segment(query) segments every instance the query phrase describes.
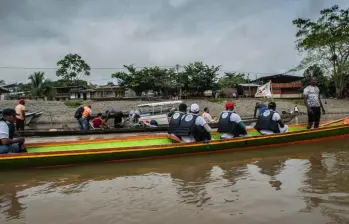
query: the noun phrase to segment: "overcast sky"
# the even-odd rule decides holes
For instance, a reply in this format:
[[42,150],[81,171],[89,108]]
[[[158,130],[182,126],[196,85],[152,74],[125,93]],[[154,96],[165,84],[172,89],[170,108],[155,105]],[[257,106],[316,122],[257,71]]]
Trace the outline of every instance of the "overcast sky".
[[[223,70],[250,72],[252,77],[259,73],[274,73],[287,71],[299,62],[300,57],[295,49],[295,29],[291,21],[298,17],[317,18],[321,9],[337,4],[343,8],[349,6],[349,0],[97,0],[0,0],[0,67],[55,68],[57,61],[69,53],[79,53],[92,68],[118,68],[125,64],[139,66],[172,66],[197,61],[202,61],[207,64],[222,65]],[[44,71],[49,79],[56,79],[54,69],[0,69],[0,80],[26,82],[29,74],[35,71]],[[93,69],[88,80],[101,84],[111,81],[109,76],[118,69]]]

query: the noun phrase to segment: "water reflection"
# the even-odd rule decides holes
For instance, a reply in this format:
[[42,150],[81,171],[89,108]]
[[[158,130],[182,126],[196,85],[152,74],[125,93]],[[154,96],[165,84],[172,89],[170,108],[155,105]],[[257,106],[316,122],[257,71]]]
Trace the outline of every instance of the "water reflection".
[[[55,219],[59,223],[94,223],[98,222],[113,223],[165,223],[191,222],[208,223],[231,223],[232,220],[243,223],[272,223],[276,222],[297,223],[349,223],[349,171],[347,167],[349,160],[349,141],[342,141],[339,146],[334,142],[299,146],[295,145],[280,149],[274,149],[265,152],[261,151],[196,156],[118,164],[107,164],[44,170],[30,170],[19,172],[2,172],[0,186],[0,222],[5,221],[12,223],[51,223]],[[65,214],[62,218],[59,214]]]

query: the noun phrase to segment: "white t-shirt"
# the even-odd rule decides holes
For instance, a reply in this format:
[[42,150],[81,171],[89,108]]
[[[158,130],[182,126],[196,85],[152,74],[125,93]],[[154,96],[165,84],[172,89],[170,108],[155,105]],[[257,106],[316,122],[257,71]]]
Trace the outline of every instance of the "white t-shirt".
[[[205,128],[207,132],[210,132],[211,130],[211,128],[204,119],[200,116],[198,116],[195,122],[196,125],[201,126]],[[181,139],[185,142],[196,142],[196,141],[193,135],[189,135],[191,136],[181,136]],[[182,119],[184,119],[184,117],[185,117],[186,120],[189,121],[192,119],[193,119],[193,117],[189,115],[194,115],[189,113],[190,114],[187,114],[188,116],[183,116]]]
[[320,102],[319,97],[320,91],[318,87],[317,86],[313,86],[309,85],[304,90],[303,95],[307,97],[307,102],[310,107],[320,107]]
[[[277,121],[281,120],[281,117],[280,116],[276,111],[273,115],[272,119],[273,121]],[[264,135],[267,135],[275,133],[269,130],[260,130],[260,133]],[[270,112],[270,110],[266,110],[266,112],[265,110],[262,116],[269,116]],[[280,128],[280,127],[279,125],[280,132],[285,132],[281,130],[284,130]],[[287,125],[284,126],[287,127]]]
[[206,121],[210,123],[214,122],[214,120],[213,120],[211,115],[208,113],[204,113],[203,117]]
[[[230,121],[233,122],[235,122],[239,124],[242,121],[241,117],[237,114],[236,113],[232,113],[230,117]],[[232,138],[235,136],[229,133],[221,133],[221,138]],[[231,111],[224,111],[221,116],[224,118],[227,116],[229,115],[227,114]],[[226,116],[225,114],[226,112]]]
[[0,139],[5,139],[9,138],[9,130],[8,126],[4,121],[0,121]]

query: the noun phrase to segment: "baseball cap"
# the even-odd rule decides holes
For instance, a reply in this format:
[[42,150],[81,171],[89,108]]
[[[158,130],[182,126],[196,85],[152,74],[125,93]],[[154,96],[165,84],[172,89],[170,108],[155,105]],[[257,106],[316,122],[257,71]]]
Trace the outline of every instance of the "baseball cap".
[[199,112],[199,105],[197,104],[192,104],[190,108],[190,111],[193,113]]
[[151,125],[157,126],[158,124],[156,120],[151,120],[150,122],[150,126]]
[[21,104],[25,103],[25,100],[24,99],[20,99],[19,102]]
[[227,102],[225,105],[226,110],[227,109],[232,108],[234,109],[234,104],[231,102]]
[[20,115],[18,114],[17,114],[15,110],[10,108],[7,108],[3,110],[2,113],[3,116],[7,115],[8,116],[12,115],[15,116]]

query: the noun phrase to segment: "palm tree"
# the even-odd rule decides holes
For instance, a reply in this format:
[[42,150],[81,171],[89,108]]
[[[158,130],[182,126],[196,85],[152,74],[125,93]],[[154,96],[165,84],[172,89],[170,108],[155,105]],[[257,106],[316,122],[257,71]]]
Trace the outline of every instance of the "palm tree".
[[54,90],[51,84],[53,83],[50,80],[46,79],[45,78],[45,73],[43,72],[34,72],[34,73],[30,75],[28,79],[31,81],[31,91],[33,96],[37,98],[38,97],[53,97],[54,93]]

